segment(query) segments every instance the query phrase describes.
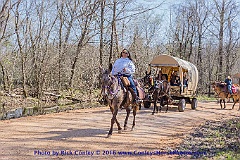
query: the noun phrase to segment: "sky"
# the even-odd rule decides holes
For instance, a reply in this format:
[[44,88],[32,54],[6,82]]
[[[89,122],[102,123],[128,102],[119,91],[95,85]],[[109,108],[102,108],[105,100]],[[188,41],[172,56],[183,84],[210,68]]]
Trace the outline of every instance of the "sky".
[[168,10],[169,10],[169,6],[174,5],[176,5],[183,2],[185,0],[135,0],[138,2],[136,3],[141,3],[147,6],[152,7],[153,7],[157,5],[162,3],[161,7],[160,7],[154,10],[161,12],[165,10],[165,11]]
[[153,8],[161,4],[162,5],[157,8],[153,10],[156,14],[163,15],[164,15],[166,22],[167,20],[166,24],[167,23],[169,22],[170,15],[170,6],[175,5],[177,5],[184,2],[185,1],[187,0],[136,0],[137,3],[142,4],[145,6],[143,7],[152,8]]
[[[153,12],[159,15],[160,15],[162,21],[161,22],[161,26],[162,26],[159,32],[158,31],[158,35],[160,38],[161,36],[164,41],[165,39],[166,41],[167,37],[165,37],[168,31],[170,23],[170,6],[175,5],[177,5],[186,1],[187,0],[136,0],[136,4],[143,5],[145,9],[146,8],[153,8],[157,6],[159,6],[159,7],[154,9]],[[166,38],[163,38],[164,37]]]

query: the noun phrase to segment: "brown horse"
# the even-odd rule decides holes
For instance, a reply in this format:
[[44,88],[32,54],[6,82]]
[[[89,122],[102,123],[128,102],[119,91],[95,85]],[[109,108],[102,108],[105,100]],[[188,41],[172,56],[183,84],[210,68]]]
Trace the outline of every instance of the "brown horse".
[[[236,86],[237,92],[230,96],[229,93],[228,88],[227,90],[227,85],[223,82],[214,82],[210,85],[212,85],[213,89],[216,93],[220,99],[220,103],[221,109],[225,109],[226,108],[225,99],[228,98],[232,97],[233,99],[234,105],[233,103],[232,109],[234,109],[235,104],[239,101],[240,95],[240,88],[239,86],[234,84],[235,88]],[[224,103],[224,107],[222,107],[222,102]],[[240,102],[239,104],[239,111],[240,109]]]
[[233,110],[235,105],[238,101],[239,103],[239,109],[238,109],[240,112],[240,100],[239,102],[240,98],[240,86],[235,84],[234,86],[236,87],[236,93],[232,95],[233,101],[234,99],[234,104],[233,104],[232,108]]
[[166,112],[168,111],[168,104],[171,98],[169,93],[170,89],[170,85],[168,81],[166,80],[160,80],[162,81],[157,80],[156,79],[155,84],[153,88],[153,100],[154,106],[152,114],[153,116],[156,110],[156,113],[158,113],[159,109],[157,105],[157,101],[160,100],[160,113],[162,108],[166,103],[167,107]]
[[102,95],[107,98],[106,99],[112,113],[111,126],[109,131],[107,137],[110,137],[112,134],[113,130],[113,126],[116,121],[118,127],[118,131],[120,134],[122,129],[117,119],[118,110],[121,108],[125,108],[127,113],[124,123],[124,130],[128,129],[127,128],[127,124],[131,109],[132,106],[133,112],[133,119],[132,130],[134,129],[135,125],[135,119],[138,108],[138,105],[132,103],[132,95],[129,91],[124,88],[120,79],[121,78],[117,76],[113,76],[109,73],[111,73],[111,68],[110,68],[107,70],[102,69],[102,75],[101,79],[102,85]]

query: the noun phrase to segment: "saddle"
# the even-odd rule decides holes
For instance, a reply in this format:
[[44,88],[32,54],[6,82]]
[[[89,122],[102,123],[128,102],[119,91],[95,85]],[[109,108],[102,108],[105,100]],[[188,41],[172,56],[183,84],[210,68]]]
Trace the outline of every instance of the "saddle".
[[123,82],[123,86],[127,88],[128,87],[130,86],[130,82],[127,77],[120,76],[122,77],[120,77],[122,84]]
[[[138,82],[136,82],[138,81],[134,79],[134,83],[136,87],[138,94],[137,96],[141,99],[144,99],[145,97],[145,93],[143,89],[144,88],[141,88]],[[121,76],[120,78],[124,88],[127,90],[128,90],[129,85],[130,87],[130,82],[127,77],[125,77]]]

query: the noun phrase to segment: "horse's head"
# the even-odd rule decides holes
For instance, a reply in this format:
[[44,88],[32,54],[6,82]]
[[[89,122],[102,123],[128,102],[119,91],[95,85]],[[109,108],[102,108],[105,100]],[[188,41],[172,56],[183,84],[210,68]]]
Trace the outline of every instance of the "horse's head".
[[101,75],[101,82],[103,86],[105,86],[110,85],[108,83],[112,81],[112,77],[114,76],[111,75],[112,65],[110,64],[108,69],[101,68],[103,67],[101,65],[99,68]]
[[143,83],[145,87],[149,87],[153,85],[153,76],[152,78],[151,73],[147,73],[147,72],[146,70],[146,74],[143,78]]
[[101,92],[103,96],[110,95],[114,95],[116,91],[116,89],[118,85],[118,81],[117,77],[116,77],[111,74],[111,69],[109,68],[110,69],[106,69],[100,68],[101,72],[101,80],[102,88],[102,92]]
[[161,92],[158,93],[164,94],[168,94],[169,93],[170,85],[168,81],[164,80],[158,81],[160,80],[156,80],[155,83],[154,89],[155,88],[157,89]]
[[226,84],[224,82],[220,82],[214,81],[216,82],[212,82],[211,85],[213,90],[218,94],[221,92],[226,92],[227,91]]

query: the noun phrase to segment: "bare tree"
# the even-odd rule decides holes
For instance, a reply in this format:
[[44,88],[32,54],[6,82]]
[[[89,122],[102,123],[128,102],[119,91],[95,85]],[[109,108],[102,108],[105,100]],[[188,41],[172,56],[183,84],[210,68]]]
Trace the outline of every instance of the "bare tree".
[[102,0],[101,3],[101,12],[100,27],[100,46],[99,51],[100,55],[99,60],[100,58],[100,66],[104,65],[103,64],[103,53],[104,45],[103,41],[104,27],[104,12],[105,8],[106,0]]
[[[78,17],[80,17],[84,16],[85,13],[83,11],[77,12],[80,10],[81,6],[78,1],[64,0],[60,1],[60,4],[57,4],[58,11],[59,27],[59,35],[58,50],[59,54],[58,63],[58,82],[59,88],[60,90],[63,86],[63,82],[66,82],[66,77],[68,77],[67,73],[63,71],[66,69],[64,65],[64,64],[68,63],[66,61],[67,52],[69,52],[70,48],[74,46],[75,45],[69,44],[71,37],[72,32],[76,29],[73,25],[77,21]],[[91,1],[87,2],[86,0],[85,3],[91,3]]]
[[227,25],[226,30],[226,34],[228,38],[226,38],[225,51],[226,67],[225,76],[230,75],[233,68],[236,63],[240,57],[240,54],[238,53],[238,49],[237,49],[239,44],[240,36],[238,33],[238,27],[240,26],[235,23],[236,22],[238,18],[238,14],[240,10],[239,6],[237,6],[237,4],[233,2],[230,2],[229,7],[230,7],[228,12],[226,13]]
[[26,69],[25,71],[26,65],[25,67],[26,59],[26,53],[24,53],[23,48],[22,39],[21,41],[20,32],[20,28],[22,24],[21,23],[19,12],[19,7],[21,3],[21,1],[18,1],[17,6],[16,4],[15,17],[15,32],[17,37],[17,41],[19,49],[19,50],[21,57],[21,68],[22,80],[22,84],[23,94],[25,98],[27,97],[26,80]]
[[[1,43],[5,36],[6,29],[7,25],[7,22],[9,18],[9,8],[10,0],[5,0],[3,3],[3,4],[0,9],[0,44],[3,44]],[[3,84],[4,90],[7,90],[6,81],[6,75],[5,71],[6,72],[4,68],[4,64],[3,66],[1,59],[0,61],[0,65],[2,72],[3,80]]]
[[[193,23],[196,27],[196,35],[193,35],[197,37],[196,39],[197,47],[196,59],[198,68],[203,68],[206,63],[203,62],[203,44],[205,32],[207,31],[208,27],[208,25],[206,25],[207,18],[209,15],[209,10],[206,2],[202,0],[196,0],[192,2],[191,7],[191,8],[193,12]],[[202,76],[204,75],[203,69],[200,69],[199,72],[199,85],[201,89],[204,84],[202,83],[206,82],[202,80],[206,79]],[[189,56],[188,60],[189,60],[191,55],[192,55],[192,50],[191,48],[191,53]],[[208,80],[209,78],[208,82],[210,81],[210,77],[207,76]],[[192,42],[191,44],[193,44]],[[192,45],[191,46],[192,48]]]
[[117,54],[119,51],[117,31],[116,24],[117,12],[116,14],[117,6],[117,0],[113,0],[113,11],[112,18],[111,29],[112,27],[111,32],[110,48],[109,62],[107,63],[110,64],[112,60],[113,57],[114,47],[115,46]]
[[100,4],[98,0],[94,0],[93,2],[89,1],[86,0],[82,7],[80,5],[77,7],[81,8],[79,12],[80,12],[80,15],[76,18],[78,18],[79,24],[81,27],[81,33],[77,44],[77,48],[73,58],[73,60],[71,63],[71,71],[69,83],[69,87],[72,88],[73,88],[73,78],[74,76],[77,63],[78,60],[82,49],[87,43],[93,35],[90,35],[91,31],[94,31],[89,29],[95,15],[95,11],[98,9]]
[[[217,13],[218,14],[212,13],[213,17],[212,24],[213,27],[214,25],[214,30],[212,30],[212,33],[217,37],[218,41],[218,80],[222,80],[224,75],[228,74],[230,73],[225,73],[224,68],[224,59],[226,58],[224,55],[225,51],[224,48],[226,39],[228,39],[227,56],[229,55],[231,48],[233,41],[232,37],[233,35],[231,30],[233,29],[232,26],[232,24],[236,17],[238,12],[236,7],[237,5],[235,1],[233,0],[213,0]],[[227,68],[228,72],[230,68],[229,69],[230,66],[227,66],[228,70]],[[229,62],[229,57],[227,57],[227,61]],[[227,33],[226,29],[228,29],[229,32]],[[216,30],[219,32],[214,32]],[[215,12],[215,10],[212,11]]]
[[6,0],[1,3],[4,5],[0,6],[1,7],[0,10],[0,43],[2,40],[5,36],[5,35],[7,24],[9,18],[9,14],[10,8],[9,10],[10,6],[10,0]]

